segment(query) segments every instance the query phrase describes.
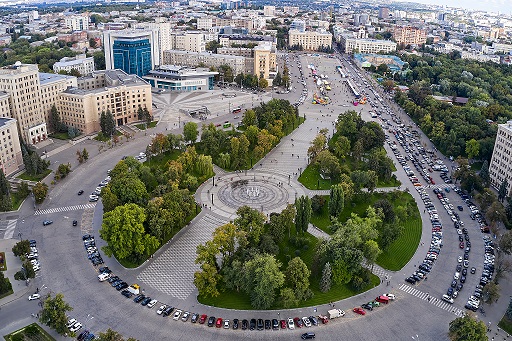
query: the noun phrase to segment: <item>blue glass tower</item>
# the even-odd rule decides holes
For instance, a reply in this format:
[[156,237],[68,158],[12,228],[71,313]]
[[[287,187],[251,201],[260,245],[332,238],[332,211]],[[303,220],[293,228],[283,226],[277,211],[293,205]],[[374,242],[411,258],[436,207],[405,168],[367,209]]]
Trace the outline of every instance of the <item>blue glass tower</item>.
[[149,38],[142,38],[140,39],[133,39],[125,40],[123,39],[115,40],[112,47],[114,63],[114,69],[121,69],[129,74],[135,74],[141,77],[147,75],[152,68],[151,44]]

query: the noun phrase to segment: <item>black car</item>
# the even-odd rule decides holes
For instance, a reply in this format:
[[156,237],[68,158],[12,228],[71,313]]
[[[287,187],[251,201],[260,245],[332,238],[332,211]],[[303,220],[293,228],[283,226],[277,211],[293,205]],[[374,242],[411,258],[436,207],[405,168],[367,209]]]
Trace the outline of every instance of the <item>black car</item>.
[[73,221],[72,225],[75,226],[77,226],[78,223],[77,220],[73,220]]
[[112,272],[109,268],[105,266],[106,267],[100,267],[99,270],[100,273],[110,273]]
[[239,327],[239,320],[237,319],[233,319],[233,323],[232,328],[234,329],[238,329]]
[[456,267],[456,271],[459,272],[461,272],[462,269],[462,265],[460,264],[459,263]]
[[457,286],[457,281],[455,280],[454,279],[451,283],[451,287],[454,288]]
[[49,225],[53,223],[54,222],[50,220],[47,220],[43,221],[43,226],[45,226]]
[[169,316],[171,314],[174,309],[174,308],[175,307],[169,306],[163,311],[162,315],[165,316]]
[[271,321],[267,319],[266,318],[264,325],[265,325],[265,329],[271,329]]
[[112,283],[120,279],[119,278],[118,276],[112,276],[114,277],[110,277],[107,281],[110,283]]
[[242,321],[242,327],[241,325],[242,330],[246,330],[248,327],[248,320],[244,319]]
[[208,327],[213,327],[215,323],[216,319],[214,316],[210,316],[207,323]]
[[453,290],[454,292],[453,288],[449,287],[451,288],[448,288],[447,293],[448,296],[452,296],[453,294]]
[[309,319],[312,324],[312,325],[317,326],[318,324],[318,319],[314,316],[309,316]]
[[29,242],[31,247],[36,247],[36,240],[30,240]]
[[279,321],[277,319],[273,319],[272,322],[272,329],[276,330],[279,329]]
[[466,276],[462,275],[460,279],[460,281],[461,283],[465,283],[466,279]]
[[122,289],[121,294],[127,298],[131,298],[133,295],[134,294],[127,290],[123,290]]
[[135,304],[136,303],[140,303],[144,298],[145,300],[145,295],[141,294],[137,295],[134,299]]
[[191,322],[194,323],[196,323],[199,317],[199,314],[198,313],[194,313],[191,318]]
[[145,306],[152,300],[151,297],[147,297],[145,298],[141,301],[141,305],[144,306]]
[[314,339],[315,337],[315,333],[312,332],[308,332],[301,335],[302,340],[303,339]]
[[462,274],[463,276],[467,276],[467,268],[463,268],[465,269],[462,269]]
[[254,330],[256,327],[256,319],[251,319],[250,321],[249,328],[250,330]]
[[112,288],[113,287],[115,287],[124,281],[120,280],[122,279],[119,279],[111,283]]
[[363,304],[362,303],[361,307],[367,310],[373,311],[371,310],[373,310],[373,306],[371,304],[367,303]]
[[78,335],[77,340],[81,341],[84,340],[85,340],[85,338],[89,335],[89,331],[86,330],[84,331]]
[[119,291],[127,288],[128,286],[129,285],[125,282],[124,282],[120,283],[120,284],[116,286],[116,290]]
[[259,330],[263,330],[264,328],[264,323],[263,319],[258,319],[257,322],[257,329]]
[[414,278],[410,277],[409,277],[405,279],[405,281],[411,284],[415,284],[416,282],[416,280]]
[[80,195],[81,195],[85,192],[83,190],[79,190],[77,194]]
[[461,283],[459,283],[456,288],[457,291],[461,291],[463,287],[463,284]]

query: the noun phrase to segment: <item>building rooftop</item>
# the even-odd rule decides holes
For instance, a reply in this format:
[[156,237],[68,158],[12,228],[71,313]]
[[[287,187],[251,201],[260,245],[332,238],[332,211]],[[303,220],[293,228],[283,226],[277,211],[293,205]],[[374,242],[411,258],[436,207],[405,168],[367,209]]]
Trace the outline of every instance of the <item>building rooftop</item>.
[[245,62],[245,57],[241,56],[228,55],[220,54],[216,54],[208,52],[197,52],[178,50],[168,50],[163,52],[169,52],[175,54],[191,54],[203,56],[210,56],[227,59],[238,60],[244,60]]
[[63,75],[59,74],[45,73],[41,73],[40,71],[39,76],[41,86],[42,85],[58,81],[70,79],[75,77],[73,76]]
[[122,70],[118,69],[113,70],[106,70],[94,71],[92,76],[82,77],[83,78],[95,78],[95,75],[101,74],[105,75],[105,86],[94,89],[82,89],[74,87],[69,87],[64,93],[84,95],[94,93],[99,93],[104,91],[109,88],[113,88],[119,86],[127,86],[150,85],[144,80],[136,75],[128,74]]
[[224,34],[218,36],[224,38],[228,38],[231,40],[243,40],[262,41],[269,41],[273,42],[275,40],[274,37],[269,36],[251,35],[235,35]]
[[12,118],[0,118],[0,127],[1,127],[7,124],[8,123],[15,121],[13,122],[17,121],[16,120]]
[[60,60],[60,61],[55,63],[54,65],[63,67],[64,66],[70,66],[80,64],[84,62],[85,61],[92,61],[94,57],[85,57],[85,55],[78,55],[74,57],[65,57]]
[[207,71],[205,70],[200,70],[184,66],[172,65],[162,65],[157,69],[151,70],[147,76],[148,77],[170,78],[175,77],[198,77],[213,76],[218,74],[218,72]]

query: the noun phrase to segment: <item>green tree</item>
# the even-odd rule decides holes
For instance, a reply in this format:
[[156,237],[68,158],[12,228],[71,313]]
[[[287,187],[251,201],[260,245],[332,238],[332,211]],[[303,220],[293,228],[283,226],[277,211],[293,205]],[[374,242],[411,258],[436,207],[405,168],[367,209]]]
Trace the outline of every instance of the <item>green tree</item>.
[[330,179],[337,180],[341,173],[341,168],[338,159],[328,150],[323,150],[317,155],[315,159],[315,163],[318,167],[319,172],[325,177]]
[[293,290],[293,289],[285,287],[281,289],[280,296],[280,300],[283,307],[287,309],[292,308],[298,306],[299,302],[299,300],[296,296]]
[[54,330],[61,335],[69,333],[67,326],[68,319],[67,316],[67,312],[74,310],[69,304],[64,301],[64,296],[61,292],[52,297],[50,293],[45,297],[39,320]]
[[277,73],[274,78],[273,81],[272,85],[274,86],[278,86],[282,85],[282,78],[280,72],[277,72]]
[[505,179],[500,185],[498,193],[498,199],[501,203],[508,195],[507,191],[508,189],[508,181],[505,177]]
[[487,330],[485,323],[481,320],[477,320],[472,314],[467,314],[462,317],[459,317],[449,323],[449,336],[452,341],[464,341],[468,340],[475,341],[487,341],[488,339],[486,334]]
[[340,215],[344,208],[344,194],[342,186],[338,184],[331,187],[330,192],[329,209],[329,213],[331,217],[335,217],[336,218]]
[[253,209],[248,206],[241,206],[237,211],[237,217],[233,222],[237,227],[240,231],[243,231],[249,245],[254,246],[259,245],[260,238],[264,231],[264,225],[266,218],[264,214],[255,209]]
[[330,290],[332,282],[332,275],[331,266],[329,262],[327,262],[324,266],[323,270],[322,271],[322,275],[320,283],[320,291],[323,292],[327,292]]
[[128,203],[134,203],[141,206],[145,206],[147,202],[149,196],[146,188],[143,182],[135,175],[127,172],[124,176],[112,176],[111,182],[107,185],[116,197],[119,205],[122,205]]
[[281,223],[288,232],[288,238],[292,237],[291,236],[291,230],[295,223],[296,214],[297,214],[296,206],[293,204],[288,204],[285,209],[281,212],[280,217],[280,219]]
[[0,211],[10,211],[12,208],[12,203],[10,195],[10,185],[5,176],[3,169],[0,169],[0,200],[1,198],[0,207]]
[[197,123],[193,122],[186,122],[183,128],[183,136],[185,141],[189,143],[194,143],[197,139],[199,132]]
[[312,210],[311,205],[311,199],[306,196],[300,196],[295,202],[296,211],[295,222],[296,232],[306,233],[308,228],[311,217]]
[[8,292],[12,290],[12,286],[8,278],[5,278],[4,275],[3,271],[0,271],[0,295],[1,295]]
[[35,201],[37,204],[41,204],[45,199],[47,195],[48,191],[48,187],[46,184],[42,182],[38,182],[33,186],[32,191],[34,195]]
[[497,302],[500,296],[500,288],[498,284],[493,281],[491,281],[484,286],[482,294],[483,301],[491,305],[496,302]]
[[86,148],[83,149],[81,154],[84,161],[87,161],[89,157],[89,154]]
[[341,158],[344,158],[349,154],[350,150],[350,141],[347,137],[343,136],[340,136],[336,141],[333,148],[333,151],[335,155]]
[[269,85],[268,86],[268,82],[265,78],[261,77],[258,81],[258,88],[262,89],[266,89]]
[[245,263],[246,275],[244,286],[244,291],[251,297],[251,304],[254,309],[268,309],[275,303],[276,293],[284,284],[284,276],[280,269],[281,264],[271,255],[257,255],[253,258]]
[[204,297],[216,297],[220,295],[218,288],[218,286],[222,278],[218,271],[217,267],[213,264],[209,263],[203,263],[201,266],[201,271],[196,271],[194,274],[194,284],[198,290],[199,296]]
[[131,256],[138,260],[145,256],[149,256],[152,251],[156,249],[159,245],[157,238],[146,233],[143,224],[146,219],[144,209],[133,203],[129,203],[122,206],[118,206],[112,211],[104,214],[102,226],[100,233],[101,238],[106,241],[108,245],[102,248],[108,256],[114,255],[117,259],[126,259]]
[[321,152],[326,149],[327,145],[327,139],[325,134],[324,134],[319,133],[311,143],[310,147],[308,149],[308,156],[309,156],[311,160],[316,160],[315,159],[320,153]]
[[49,125],[50,131],[55,132],[59,132],[62,124],[60,116],[55,105],[52,105],[50,112],[49,121]]
[[116,124],[113,116],[109,109],[105,112],[102,112],[100,116],[100,126],[102,133],[106,136],[113,136],[115,133],[115,128]]
[[307,266],[300,257],[294,257],[288,264],[287,268],[285,272],[285,282],[288,287],[292,288],[297,299],[301,300],[305,300],[311,297],[311,292],[309,288],[309,277],[311,273]]
[[214,53],[217,53],[217,49],[223,46],[218,42],[219,41],[213,40],[208,42],[207,42],[205,46],[206,51],[210,51]]
[[465,151],[468,156],[469,159],[473,159],[479,155],[479,153],[480,145],[478,141],[474,139],[470,139],[472,140],[467,141]]
[[484,160],[479,174],[482,179],[484,186],[488,186],[490,179],[489,168],[489,164],[487,160]]
[[97,44],[95,39],[94,38],[90,38],[89,40],[89,44],[90,48],[94,48],[93,49],[97,47]]
[[14,245],[12,249],[13,254],[18,257],[25,256],[25,254],[29,253],[30,251],[30,244],[29,240],[21,240]]

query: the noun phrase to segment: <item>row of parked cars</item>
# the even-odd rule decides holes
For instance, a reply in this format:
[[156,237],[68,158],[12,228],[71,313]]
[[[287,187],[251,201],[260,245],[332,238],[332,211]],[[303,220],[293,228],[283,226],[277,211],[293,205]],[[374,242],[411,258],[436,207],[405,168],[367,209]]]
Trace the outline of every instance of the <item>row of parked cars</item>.
[[40,269],[40,265],[38,257],[38,252],[36,242],[35,240],[31,240],[29,241],[30,245],[30,251],[26,256],[26,257],[31,263],[34,271],[39,271]]
[[374,300],[361,305],[360,307],[355,307],[353,308],[353,312],[360,315],[366,315],[366,310],[371,311],[373,311],[374,308],[378,307],[382,304],[388,304],[390,300],[395,300],[395,295],[393,294],[384,294],[379,296]]
[[87,255],[88,258],[94,266],[104,264],[104,262],[98,249],[95,243],[95,238],[91,235],[87,234],[82,237],[82,238]]

